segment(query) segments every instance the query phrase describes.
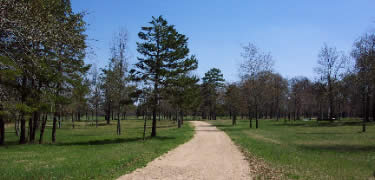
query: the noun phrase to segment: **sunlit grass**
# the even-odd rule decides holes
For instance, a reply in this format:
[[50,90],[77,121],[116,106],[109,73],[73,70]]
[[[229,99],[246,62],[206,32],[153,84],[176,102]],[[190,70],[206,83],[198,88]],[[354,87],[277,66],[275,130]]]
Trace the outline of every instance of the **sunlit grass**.
[[[76,129],[71,129],[71,122],[63,122],[62,128],[57,130],[57,143],[53,144],[50,143],[51,136],[51,126],[48,127],[44,138],[46,143],[41,145],[35,144],[17,145],[18,138],[13,132],[13,126],[7,127],[6,140],[7,144],[3,147],[0,147],[0,179],[114,179],[137,168],[144,166],[149,162],[171,149],[189,140],[193,135],[193,128],[187,123],[180,129],[176,129],[176,124],[171,121],[163,120],[158,122],[158,136],[154,138],[147,137],[146,141],[142,141],[143,129],[143,120],[130,119],[132,120],[122,120],[122,135],[116,135],[116,121],[112,121],[110,125],[105,125],[104,121],[100,121],[100,126],[97,128],[86,122],[76,122]],[[147,128],[147,136],[149,136],[151,128]]]
[[231,126],[231,120],[210,121],[214,124],[227,133],[235,142],[246,150],[270,163],[275,168],[282,168],[285,174],[288,179],[368,179],[374,177],[375,165],[375,125],[370,123],[366,133],[361,133],[361,123],[351,119],[334,123],[310,121],[312,122],[298,121],[295,122],[291,121],[286,123],[282,120],[278,122],[274,120],[260,120],[260,129],[249,129],[249,121],[239,121],[237,126]]

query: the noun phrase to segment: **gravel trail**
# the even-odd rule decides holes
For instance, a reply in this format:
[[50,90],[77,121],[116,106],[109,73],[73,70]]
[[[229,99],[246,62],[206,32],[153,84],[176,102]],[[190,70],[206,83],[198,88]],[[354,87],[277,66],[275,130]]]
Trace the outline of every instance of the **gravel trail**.
[[236,180],[251,179],[249,165],[244,156],[227,135],[213,126],[205,122],[197,121],[190,122],[195,126],[196,133],[190,141],[182,145],[181,145],[149,163],[148,163],[146,167],[138,169],[131,173],[120,177],[119,180],[141,180],[160,179],[173,180],[192,179],[196,180],[200,179],[209,180],[224,180],[231,179]]

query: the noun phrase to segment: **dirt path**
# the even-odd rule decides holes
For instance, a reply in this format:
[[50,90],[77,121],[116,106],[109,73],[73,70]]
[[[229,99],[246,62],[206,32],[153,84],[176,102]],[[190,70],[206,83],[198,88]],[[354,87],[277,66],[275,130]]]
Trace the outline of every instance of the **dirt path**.
[[192,140],[184,144],[179,146],[175,149],[149,163],[146,167],[136,170],[130,174],[124,175],[118,179],[132,179],[136,180],[151,179],[169,179],[173,180],[188,179],[210,179],[214,180],[223,179],[231,179],[235,180],[244,179],[251,179],[249,165],[242,153],[237,148],[226,134],[215,127],[205,122],[195,121],[191,123],[195,126],[196,133]]

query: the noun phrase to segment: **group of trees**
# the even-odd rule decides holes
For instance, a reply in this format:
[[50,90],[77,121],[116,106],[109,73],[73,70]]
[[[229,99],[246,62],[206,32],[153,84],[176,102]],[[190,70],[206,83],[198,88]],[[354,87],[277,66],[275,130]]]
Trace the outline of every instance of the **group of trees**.
[[[60,120],[62,114],[70,109],[77,109],[71,106],[80,106],[83,100],[81,95],[87,90],[83,87],[86,82],[84,78],[85,73],[89,70],[90,66],[84,64],[83,58],[85,57],[86,42],[86,36],[84,33],[86,26],[83,20],[84,13],[73,13],[69,0],[56,0],[46,1],[42,0],[28,1],[8,0],[0,2],[0,12],[1,16],[0,25],[0,90],[1,94],[0,113],[0,129],[1,133],[0,144],[4,144],[4,127],[5,119],[12,119],[20,123],[20,129],[16,128],[16,132],[19,133],[21,144],[35,141],[36,130],[40,128],[40,134],[39,143],[42,143],[44,130],[46,126],[47,114],[53,113],[52,141],[54,142],[56,135],[57,121]],[[26,131],[26,121],[28,120],[28,131]]]
[[126,118],[127,113],[134,111],[137,116],[143,116],[145,131],[147,118],[152,120],[152,137],[157,135],[157,119],[168,119],[176,121],[179,128],[183,124],[185,116],[189,115],[198,118],[216,120],[218,116],[230,116],[234,126],[238,116],[249,119],[249,128],[253,127],[253,119],[255,119],[255,127],[259,128],[259,118],[291,119],[314,118],[331,121],[345,117],[363,117],[363,132],[367,121],[375,120],[375,35],[370,33],[363,36],[356,41],[350,56],[346,55],[335,48],[324,45],[318,55],[318,65],[315,69],[318,78],[314,81],[302,76],[288,79],[273,71],[274,61],[270,53],[265,53],[251,43],[243,47],[242,55],[243,60],[239,68],[240,81],[226,84],[220,69],[212,68],[201,79],[192,73],[198,66],[198,61],[195,56],[189,54],[188,38],[180,33],[161,16],[152,18],[151,22],[138,33],[137,51],[140,55],[135,66],[130,65],[127,49],[127,32],[122,30],[115,35],[110,49],[111,55],[107,66],[102,69],[84,63],[86,52],[86,42],[84,13],[73,13],[69,0],[9,0],[0,2],[0,144],[4,144],[5,132],[5,123],[14,122],[15,131],[19,137],[19,143],[35,142],[36,131],[40,131],[39,143],[43,143],[43,137],[48,119],[52,116],[52,142],[56,142],[56,131],[61,125],[61,121],[70,117],[74,128],[74,122],[80,120],[84,115],[98,126],[98,117],[104,114],[107,125],[113,120],[117,120],[116,134],[121,134],[121,120]]
[[258,118],[275,118],[279,120],[281,116],[287,119],[299,120],[303,118],[332,121],[339,120],[344,117],[356,117],[363,118],[363,127],[362,131],[366,132],[366,123],[375,119],[375,73],[375,58],[375,35],[370,33],[364,35],[354,42],[353,49],[349,56],[333,47],[324,44],[318,55],[317,67],[314,69],[317,75],[315,80],[311,80],[306,77],[300,76],[287,79],[272,70],[273,61],[271,55],[266,53],[262,53],[252,44],[243,47],[243,51],[242,56],[244,60],[240,67],[240,71],[241,81],[226,85],[223,95],[224,103],[220,105],[229,111],[228,113],[232,118],[234,124],[236,124],[236,117],[239,113],[243,117],[248,115],[250,127],[252,127],[252,119],[255,118],[256,122],[256,129],[258,126]]
[[5,143],[5,123],[14,122],[15,132],[20,137],[19,144],[34,143],[36,134],[40,131],[39,143],[43,143],[43,137],[48,119],[52,117],[52,142],[56,142],[56,130],[61,127],[61,122],[71,117],[72,128],[75,128],[75,121],[80,121],[83,116],[90,120],[98,127],[99,121],[99,116],[104,115],[107,125],[113,120],[117,121],[116,134],[121,135],[121,120],[125,119],[128,112],[135,109],[142,114],[146,120],[151,111],[152,119],[152,129],[151,136],[156,136],[157,113],[160,119],[161,108],[168,107],[169,119],[172,119],[171,113],[176,112],[176,119],[180,128],[182,124],[185,110],[191,108],[199,103],[197,99],[199,78],[191,73],[198,67],[198,61],[194,55],[189,55],[188,39],[185,35],[181,34],[161,16],[153,18],[148,27],[143,27],[138,35],[141,40],[137,44],[139,54],[138,61],[130,71],[127,45],[128,41],[127,31],[122,30],[115,34],[110,50],[111,55],[107,66],[101,69],[84,63],[87,48],[85,30],[86,26],[83,13],[73,13],[69,0],[45,0],[27,1],[10,0],[0,2],[1,17],[0,28],[0,145]]

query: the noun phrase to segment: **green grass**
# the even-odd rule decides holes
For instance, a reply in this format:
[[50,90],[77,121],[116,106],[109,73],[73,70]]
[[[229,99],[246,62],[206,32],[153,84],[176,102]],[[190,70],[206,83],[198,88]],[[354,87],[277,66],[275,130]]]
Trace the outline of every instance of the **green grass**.
[[231,120],[219,120],[217,121],[210,121],[216,126],[227,133],[232,139],[237,144],[247,151],[258,157],[263,158],[271,167],[283,170],[284,176],[288,179],[365,179],[374,178],[375,174],[375,128],[374,124],[368,125],[366,133],[361,133],[361,126],[359,122],[338,122],[334,123],[322,122],[309,122],[301,121],[284,123],[283,121],[277,122],[273,120],[260,120],[260,129],[249,129],[249,121],[239,121],[237,126],[231,126]]
[[[64,122],[62,128],[57,130],[57,143],[53,144],[49,143],[51,138],[51,131],[50,127],[46,130],[45,139],[46,144],[35,144],[17,145],[18,137],[11,133],[13,129],[11,126],[7,128],[6,139],[7,144],[0,148],[0,179],[113,179],[130,172],[137,168],[145,166],[146,164],[159,156],[192,138],[194,132],[193,127],[186,123],[181,129],[177,129],[175,124],[170,121],[163,120],[158,123],[158,136],[155,138],[149,138],[145,141],[142,140],[143,128],[143,120],[122,120],[122,136],[116,135],[116,123],[114,120],[111,125],[104,125],[103,121],[98,128],[83,122],[77,124],[77,128],[73,130],[70,123]],[[151,129],[149,127],[146,135],[149,135]]]

